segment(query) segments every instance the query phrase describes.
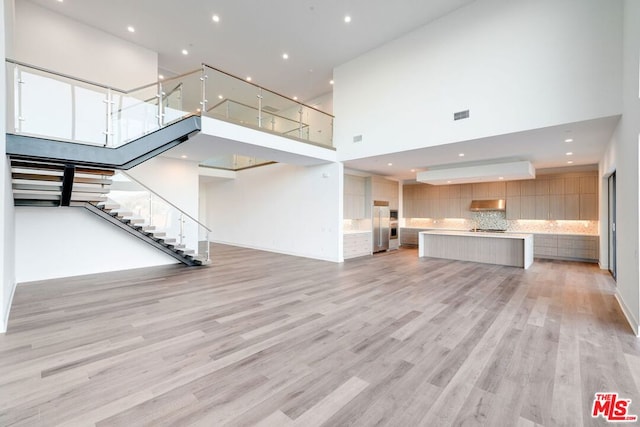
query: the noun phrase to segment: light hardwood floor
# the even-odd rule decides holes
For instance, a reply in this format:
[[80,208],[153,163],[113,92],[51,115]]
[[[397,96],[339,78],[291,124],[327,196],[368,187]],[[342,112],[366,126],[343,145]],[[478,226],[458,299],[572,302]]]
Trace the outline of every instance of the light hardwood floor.
[[418,258],[416,250],[403,250],[348,261],[342,265],[214,244],[211,268],[162,267],[18,285],[7,333],[0,337],[0,426],[98,425],[103,426],[173,425],[232,426],[436,426],[459,425],[515,426],[559,426],[606,425],[602,418],[591,419],[591,406],[595,392],[616,392],[632,401],[630,412],[640,416],[640,343],[627,325],[613,296],[615,284],[608,274],[589,264],[536,260],[531,270],[455,261]]

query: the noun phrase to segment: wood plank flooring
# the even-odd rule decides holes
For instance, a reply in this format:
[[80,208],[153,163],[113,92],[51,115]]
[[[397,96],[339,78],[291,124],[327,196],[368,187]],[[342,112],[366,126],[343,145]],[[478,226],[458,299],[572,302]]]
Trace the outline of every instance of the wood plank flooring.
[[17,288],[7,334],[0,336],[0,426],[140,426],[145,425],[258,426],[560,426],[607,425],[603,419],[590,417],[595,392],[618,392],[621,398],[632,399],[630,413],[640,415],[640,342],[632,333],[615,301],[613,279],[592,264],[537,260],[530,270],[447,260],[418,258],[416,250],[401,250],[338,264],[213,244],[213,265],[207,268],[161,267],[24,284]]

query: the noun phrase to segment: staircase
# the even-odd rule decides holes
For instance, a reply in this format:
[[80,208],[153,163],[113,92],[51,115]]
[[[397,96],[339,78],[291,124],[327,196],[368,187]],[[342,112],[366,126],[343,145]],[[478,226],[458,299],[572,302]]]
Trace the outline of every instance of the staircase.
[[11,164],[13,193],[15,206],[42,206],[47,207],[68,206],[79,203],[107,201],[104,195],[109,192],[109,187],[112,182],[110,178],[114,175],[114,170],[79,167],[57,163],[51,163],[17,160],[12,158]]
[[134,215],[109,198],[112,189],[113,179],[116,171],[110,169],[81,167],[68,164],[40,162],[12,159],[11,163],[12,175],[12,184],[15,206],[50,207],[82,207],[189,266],[197,266],[210,264],[208,250],[201,251],[197,256],[194,249],[187,249],[185,245],[179,243],[177,238],[167,236],[167,232],[159,229],[150,223],[151,218],[144,218]]

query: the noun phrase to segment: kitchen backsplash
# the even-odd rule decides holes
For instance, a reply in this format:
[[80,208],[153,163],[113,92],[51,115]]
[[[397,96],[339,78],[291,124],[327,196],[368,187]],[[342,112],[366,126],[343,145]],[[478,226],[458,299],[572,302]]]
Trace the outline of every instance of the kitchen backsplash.
[[372,228],[372,219],[343,219],[343,231],[370,231]]
[[473,213],[474,219],[438,219],[418,218],[400,219],[400,227],[420,228],[451,229],[469,230],[475,227],[485,229],[497,229],[515,232],[540,233],[561,234],[574,234],[599,235],[599,221],[556,221],[534,220],[507,220],[504,212],[492,211],[488,212],[477,212]]

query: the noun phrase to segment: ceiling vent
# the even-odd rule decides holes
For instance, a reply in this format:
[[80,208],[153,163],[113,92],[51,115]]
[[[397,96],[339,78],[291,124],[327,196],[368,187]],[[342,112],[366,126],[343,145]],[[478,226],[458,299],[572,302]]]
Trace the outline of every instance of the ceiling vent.
[[353,137],[353,141],[354,143],[361,142],[362,140],[362,135],[357,135]]
[[514,180],[531,179],[535,178],[535,170],[529,161],[521,161],[517,162],[454,167],[429,170],[417,173],[416,179],[417,181],[434,185],[458,184],[465,183],[486,182],[504,180]]
[[465,110],[463,111],[455,112],[454,115],[454,121],[464,119],[469,118],[469,110]]

